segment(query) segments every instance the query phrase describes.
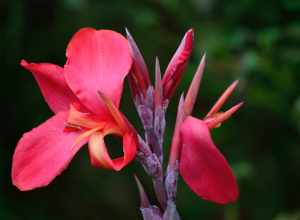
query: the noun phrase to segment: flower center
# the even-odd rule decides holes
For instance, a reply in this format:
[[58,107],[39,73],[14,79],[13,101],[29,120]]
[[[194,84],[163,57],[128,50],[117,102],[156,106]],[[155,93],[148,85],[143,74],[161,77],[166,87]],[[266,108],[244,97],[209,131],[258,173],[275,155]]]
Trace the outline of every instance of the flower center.
[[[121,119],[119,115],[109,118],[109,117],[102,119],[90,113],[85,113],[78,110],[71,104],[66,124],[65,131],[70,132],[74,131],[81,132],[74,142],[72,148],[76,146],[79,143],[85,140],[88,140],[89,150],[90,159],[93,166],[109,169],[120,170],[131,160],[134,154],[128,156],[128,153],[126,154],[128,146],[134,146],[132,152],[135,152],[136,148],[136,138],[135,133],[128,128],[126,128],[123,120],[116,121],[116,119]],[[122,138],[122,147],[118,147],[118,149],[114,147],[112,151],[109,151],[107,147],[105,142],[108,139],[109,147],[112,141],[111,138],[107,138],[109,136],[116,136]],[[119,149],[123,149],[121,152]],[[118,153],[116,155],[116,150]],[[111,154],[113,157],[112,159]]]
[[100,120],[98,117],[90,113],[86,113],[78,111],[72,104],[71,106],[69,112],[68,118],[66,124],[65,131],[69,132],[74,131],[80,131],[82,132],[76,139],[73,145],[71,146],[73,147],[83,140],[86,139],[90,138],[94,133],[99,132],[105,135],[112,133],[114,133],[119,135],[123,134],[116,124],[109,121]]

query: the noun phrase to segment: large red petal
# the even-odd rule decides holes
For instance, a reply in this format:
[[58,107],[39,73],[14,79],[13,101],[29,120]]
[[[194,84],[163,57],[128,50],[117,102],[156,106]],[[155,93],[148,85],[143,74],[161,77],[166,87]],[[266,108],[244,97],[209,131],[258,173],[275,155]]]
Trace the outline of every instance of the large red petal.
[[29,63],[24,60],[22,60],[20,64],[24,68],[32,73],[36,80],[39,86],[43,96],[46,101],[53,112],[56,113],[62,111],[67,111],[69,108],[71,103],[75,102],[79,102],[77,98],[66,84],[63,72],[63,68],[53,64],[47,63]]
[[65,132],[64,129],[67,116],[67,112],[60,112],[36,128],[27,133],[25,133],[18,143],[13,157],[12,172],[12,178],[13,184],[23,191],[32,189],[48,185],[51,181],[65,169],[73,157],[84,143],[82,142],[74,146],[73,145],[79,134],[76,132]]
[[189,116],[183,123],[181,127],[182,148],[180,162],[180,173],[186,183],[197,195],[206,200],[212,201],[216,203],[223,204],[235,201],[237,199],[239,192],[235,177],[233,175],[232,171],[224,157],[216,147],[212,141],[208,127],[203,121]]
[[97,31],[91,28],[83,28],[74,35],[67,48],[66,55],[68,59],[65,68],[65,74],[67,82],[73,91],[85,106],[91,111],[97,114],[102,114],[106,112],[106,109],[98,98],[98,91],[100,91],[113,100],[115,105],[119,107],[119,104],[123,87],[123,81],[130,69],[132,61],[127,41],[121,34],[108,30],[101,30]]

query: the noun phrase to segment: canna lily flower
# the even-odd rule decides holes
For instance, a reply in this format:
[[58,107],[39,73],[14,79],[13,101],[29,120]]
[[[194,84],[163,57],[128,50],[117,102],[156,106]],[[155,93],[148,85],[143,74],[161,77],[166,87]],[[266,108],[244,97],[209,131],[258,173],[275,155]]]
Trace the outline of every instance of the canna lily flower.
[[228,119],[241,107],[243,103],[239,103],[228,110],[224,112],[218,112],[231,94],[237,85],[238,81],[236,81],[229,86],[209,112],[204,119],[198,119],[190,115],[192,112],[196,99],[205,64],[205,57],[204,55],[192,82],[185,99],[182,98],[179,104],[174,136],[173,138],[169,166],[173,166],[179,157],[179,171],[185,182],[199,197],[220,204],[226,204],[234,201],[238,198],[239,192],[237,183],[232,171],[225,158],[215,145],[211,137],[210,130],[219,127],[224,121]]
[[[131,67],[132,61],[127,41],[123,36],[116,32],[108,30],[95,30],[91,28],[83,28],[76,33],[69,43],[66,52],[67,62],[63,68],[54,64],[44,63],[29,63],[24,60],[21,61],[21,66],[32,73],[36,80],[47,103],[54,114],[51,118],[32,130],[24,134],[18,143],[13,156],[12,173],[12,183],[21,190],[29,190],[47,185],[66,168],[74,156],[84,144],[88,143],[90,159],[93,166],[119,171],[135,158],[137,144],[137,136],[134,129],[118,109],[122,92],[124,79]],[[113,159],[109,154],[103,138],[108,135],[115,135],[123,138],[123,156]]]

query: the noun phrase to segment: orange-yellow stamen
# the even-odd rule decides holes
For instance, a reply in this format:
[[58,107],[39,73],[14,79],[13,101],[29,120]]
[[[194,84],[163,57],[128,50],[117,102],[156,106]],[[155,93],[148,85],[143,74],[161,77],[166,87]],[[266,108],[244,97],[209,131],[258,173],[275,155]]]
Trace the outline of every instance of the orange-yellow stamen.
[[107,134],[113,132],[119,134],[121,133],[121,130],[114,123],[110,123],[106,121],[100,120],[94,115],[93,115],[89,113],[85,113],[78,111],[72,104],[69,111],[69,115],[67,120],[66,125],[65,131],[82,131],[82,132],[76,139],[74,143],[71,148],[73,149],[77,144],[84,140],[88,138],[95,133],[99,131],[100,131],[105,134]]

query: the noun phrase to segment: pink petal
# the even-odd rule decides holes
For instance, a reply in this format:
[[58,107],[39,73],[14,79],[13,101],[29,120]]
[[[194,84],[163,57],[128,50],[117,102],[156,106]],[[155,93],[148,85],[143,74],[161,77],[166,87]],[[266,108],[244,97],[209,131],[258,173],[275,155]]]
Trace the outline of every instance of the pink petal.
[[23,59],[20,64],[24,68],[32,73],[35,78],[46,101],[53,112],[56,113],[62,111],[67,111],[69,108],[71,103],[75,102],[79,102],[76,97],[67,85],[63,73],[63,68],[53,64],[45,63],[29,63]]
[[121,34],[108,30],[101,30],[97,31],[91,28],[83,28],[75,34],[69,44],[66,52],[67,60],[65,67],[65,76],[68,84],[76,95],[89,110],[97,114],[101,114],[106,113],[106,109],[99,99],[97,91],[100,91],[113,100],[114,103],[118,108],[123,87],[123,81],[130,69],[132,61],[127,41]]
[[77,132],[64,132],[65,122],[67,118],[67,112],[60,112],[36,128],[35,128],[29,132],[25,133],[18,143],[13,156],[12,173],[12,178],[13,184],[23,191],[45,186],[47,185],[66,168],[73,157],[84,143],[82,142],[74,146],[73,145],[76,138],[80,134]]
[[187,185],[200,197],[206,200],[221,204],[231,203],[237,199],[239,192],[236,180],[225,158],[216,147],[212,141],[208,127],[203,121],[189,116],[184,122],[181,127],[182,149],[180,163],[180,173]]

